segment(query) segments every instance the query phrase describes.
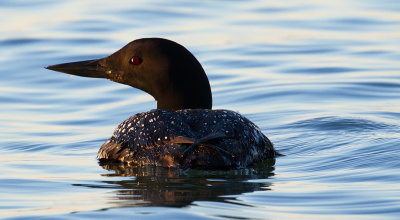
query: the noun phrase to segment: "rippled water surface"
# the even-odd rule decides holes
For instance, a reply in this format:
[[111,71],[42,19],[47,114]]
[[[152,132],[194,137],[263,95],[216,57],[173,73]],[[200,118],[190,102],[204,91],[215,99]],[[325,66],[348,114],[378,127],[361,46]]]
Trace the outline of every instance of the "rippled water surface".
[[[0,2],[0,52],[0,171],[0,218],[151,218],[209,219],[220,218],[247,219],[338,219],[399,219],[400,209],[400,2],[387,0],[319,1],[296,0],[288,1],[96,1],[5,0]],[[218,171],[177,170],[149,167],[129,168],[123,167],[99,166],[95,157],[99,146],[110,136],[117,125],[132,114],[156,108],[152,97],[139,90],[101,79],[80,78],[50,71],[42,68],[52,64],[104,57],[134,39],[153,36],[169,38],[186,46],[202,63],[210,79],[214,98],[214,108],[225,108],[240,112],[255,122],[274,143],[278,151],[285,155],[243,170]]]

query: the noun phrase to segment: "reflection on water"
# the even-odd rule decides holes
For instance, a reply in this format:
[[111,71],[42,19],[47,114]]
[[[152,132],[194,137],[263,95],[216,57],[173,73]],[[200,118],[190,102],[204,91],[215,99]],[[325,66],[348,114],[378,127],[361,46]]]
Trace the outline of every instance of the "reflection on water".
[[[0,13],[4,19],[0,19],[0,73],[0,218],[106,218],[197,219],[220,218],[247,219],[327,219],[397,219],[400,214],[400,104],[400,5],[398,1],[346,0],[233,1],[137,0],[105,1],[74,0],[68,1],[17,1],[5,0],[0,2]],[[95,158],[98,148],[110,136],[117,125],[131,115],[156,108],[152,97],[138,90],[101,79],[79,78],[46,70],[42,68],[52,64],[104,57],[138,37],[165,37],[185,45],[200,61],[209,77],[213,93],[214,108],[229,109],[240,112],[258,125],[284,156],[259,166],[237,171],[219,172],[181,171],[150,167],[99,167]]]
[[[111,202],[120,207],[135,206],[168,206],[181,207],[186,206],[196,201],[234,202],[235,198],[228,196],[258,191],[270,190],[270,184],[267,179],[275,174],[273,173],[275,160],[267,160],[252,167],[245,169],[225,171],[182,170],[157,167],[133,167],[116,164],[117,165],[106,165],[102,168],[113,172],[101,175],[103,176],[114,177],[118,176],[131,177],[113,181],[114,180],[105,181],[98,185],[92,184],[74,184],[77,186],[81,186],[93,188],[102,188],[106,185],[114,190],[115,199]],[[252,182],[248,180],[260,180],[257,182]]]

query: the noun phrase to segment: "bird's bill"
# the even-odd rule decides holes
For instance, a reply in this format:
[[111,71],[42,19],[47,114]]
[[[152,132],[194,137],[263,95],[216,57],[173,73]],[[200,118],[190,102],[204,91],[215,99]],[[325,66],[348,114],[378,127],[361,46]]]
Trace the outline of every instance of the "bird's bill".
[[78,76],[86,77],[99,78],[108,78],[110,71],[109,69],[103,66],[101,66],[99,62],[102,59],[97,59],[93,60],[90,60],[74,62],[58,64],[49,66],[45,68],[47,69],[60,72]]

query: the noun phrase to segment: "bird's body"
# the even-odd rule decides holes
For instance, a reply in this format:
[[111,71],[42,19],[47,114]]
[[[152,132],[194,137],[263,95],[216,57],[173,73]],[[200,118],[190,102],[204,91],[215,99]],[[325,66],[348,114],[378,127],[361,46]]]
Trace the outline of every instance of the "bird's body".
[[225,110],[189,109],[175,111],[165,110],[154,110],[134,115],[123,122],[117,127],[112,137],[101,146],[97,158],[108,160],[122,161],[128,163],[140,165],[150,165],[185,168],[237,168],[246,166],[267,157],[273,157],[273,149],[269,149],[272,145],[257,127],[250,121],[236,112]]
[[133,115],[118,126],[111,138],[102,145],[98,153],[98,159],[103,163],[116,161],[134,165],[150,165],[183,168],[220,169],[244,167],[266,158],[273,158],[276,154],[272,144],[256,125],[243,116],[233,111],[227,110],[211,110],[212,98],[210,87],[206,74],[197,59],[187,50],[182,46],[172,41],[159,38],[146,38],[133,41],[115,53],[103,59],[62,64],[46,67],[53,70],[81,76],[107,78],[111,80],[138,88],[152,95],[157,100],[157,109]]

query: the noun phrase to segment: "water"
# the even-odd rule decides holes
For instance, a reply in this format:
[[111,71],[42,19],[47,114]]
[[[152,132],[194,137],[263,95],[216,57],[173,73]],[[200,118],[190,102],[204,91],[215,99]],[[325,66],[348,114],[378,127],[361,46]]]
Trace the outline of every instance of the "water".
[[[294,1],[117,1],[13,1],[5,0],[0,3],[1,22],[0,55],[0,171],[0,217],[11,218],[148,218],[212,219],[216,218],[253,219],[295,219],[299,218],[328,219],[397,219],[400,215],[400,50],[400,4],[396,1]],[[99,166],[95,158],[99,146],[110,136],[117,125],[132,114],[155,108],[154,100],[143,92],[105,80],[74,77],[46,70],[44,66],[58,63],[98,58],[108,55],[134,39],[152,36],[169,38],[186,46],[200,60],[209,76],[214,96],[214,108],[224,108],[238,111],[258,124],[284,156],[247,169],[225,172],[183,171],[150,167],[132,168]]]

